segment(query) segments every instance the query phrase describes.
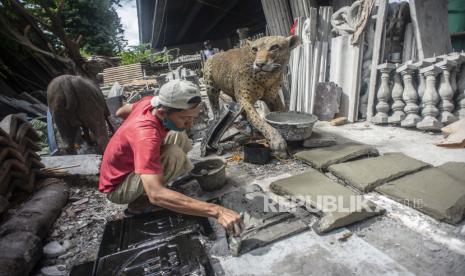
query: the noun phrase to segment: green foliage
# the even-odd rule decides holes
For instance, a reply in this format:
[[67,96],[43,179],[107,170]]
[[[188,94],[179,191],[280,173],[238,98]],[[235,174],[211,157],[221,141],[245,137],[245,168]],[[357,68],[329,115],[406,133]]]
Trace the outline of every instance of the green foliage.
[[163,63],[172,60],[172,56],[168,55],[166,56],[164,53],[152,54],[150,48],[150,44],[141,44],[137,46],[129,46],[127,50],[122,51],[117,55],[121,57],[121,64],[124,65],[132,64],[142,62],[156,63],[159,62]]
[[[65,31],[71,39],[76,39],[82,35],[80,46],[85,53],[99,55],[114,55],[123,49],[127,43],[123,36],[124,31],[115,8],[119,5],[120,0],[64,0],[64,5],[60,17]],[[42,22],[41,27],[57,47],[62,43],[56,38],[48,28],[50,21],[43,7],[51,5],[55,13],[58,9],[58,6],[61,0],[25,0],[22,4],[29,10]]]
[[87,58],[91,57],[93,55],[82,48],[80,48],[79,51],[82,57]]

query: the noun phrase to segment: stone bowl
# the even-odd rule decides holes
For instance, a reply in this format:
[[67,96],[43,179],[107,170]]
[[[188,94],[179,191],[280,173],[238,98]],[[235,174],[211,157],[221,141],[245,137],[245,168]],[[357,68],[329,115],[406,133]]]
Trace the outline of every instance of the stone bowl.
[[281,134],[286,141],[299,141],[304,140],[310,137],[312,133],[313,127],[315,123],[318,119],[315,115],[302,112],[291,111],[287,112],[271,112],[266,115],[265,118],[266,121]]
[[194,168],[190,173],[197,181],[202,189],[206,191],[212,191],[220,189],[223,187],[226,181],[226,175],[225,171],[226,163],[221,159],[210,159],[196,163]]

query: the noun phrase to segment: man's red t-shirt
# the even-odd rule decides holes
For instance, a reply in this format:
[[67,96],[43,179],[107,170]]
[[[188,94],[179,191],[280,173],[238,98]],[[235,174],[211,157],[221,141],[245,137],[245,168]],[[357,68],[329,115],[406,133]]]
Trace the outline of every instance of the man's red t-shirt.
[[133,172],[140,174],[159,174],[164,173],[160,159],[160,149],[168,131],[162,124],[159,119],[152,114],[152,107],[150,102],[152,96],[142,98],[139,102],[133,104],[131,113],[119,128],[109,142],[104,153],[100,169],[99,188],[100,192],[110,192],[115,189],[117,185],[121,184],[126,176]]

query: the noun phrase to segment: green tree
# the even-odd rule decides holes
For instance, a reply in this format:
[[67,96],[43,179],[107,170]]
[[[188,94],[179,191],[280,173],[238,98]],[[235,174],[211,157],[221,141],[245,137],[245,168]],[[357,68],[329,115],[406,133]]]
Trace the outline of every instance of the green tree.
[[[71,70],[67,71],[83,74],[95,79],[95,72],[88,65],[81,53],[108,55],[114,55],[123,49],[126,42],[123,38],[123,31],[115,7],[119,5],[119,0],[0,0],[0,16],[2,28],[0,28],[1,42],[9,43],[14,42],[23,49],[39,54],[44,57],[50,58],[66,64]],[[42,62],[47,65],[46,60]],[[9,53],[14,55],[17,53]]]
[[73,36],[77,36],[82,35],[82,48],[88,53],[103,55],[113,55],[122,50],[126,44],[123,35],[123,30],[117,13],[115,9],[115,5],[119,5],[119,0],[81,0],[77,1],[67,1],[67,6],[64,10],[63,17],[65,18],[64,25],[66,31]]
[[[23,4],[41,23],[41,27],[48,33],[51,40],[57,45],[63,43],[56,36],[51,28],[53,23],[50,17],[50,9],[58,16],[62,24],[64,31],[71,37],[80,38],[80,46],[86,53],[111,56],[119,52],[125,47],[127,43],[123,36],[124,32],[120,20],[116,11],[116,6],[120,6],[120,0],[53,0],[24,0]],[[60,11],[58,15],[57,11]]]

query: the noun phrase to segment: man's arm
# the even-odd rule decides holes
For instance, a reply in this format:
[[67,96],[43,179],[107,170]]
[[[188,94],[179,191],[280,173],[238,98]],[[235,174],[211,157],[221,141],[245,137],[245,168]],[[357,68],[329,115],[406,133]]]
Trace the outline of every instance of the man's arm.
[[116,111],[115,115],[120,118],[125,119],[128,117],[132,110],[132,104],[125,104]]
[[164,183],[163,176],[160,174],[141,174],[141,179],[146,193],[150,202],[164,208],[181,213],[189,215],[208,217],[212,217],[217,219],[219,223],[223,225],[228,231],[237,235],[243,230],[242,222],[239,214],[232,210],[221,206],[194,199],[183,194],[172,190],[165,187],[162,183]]

